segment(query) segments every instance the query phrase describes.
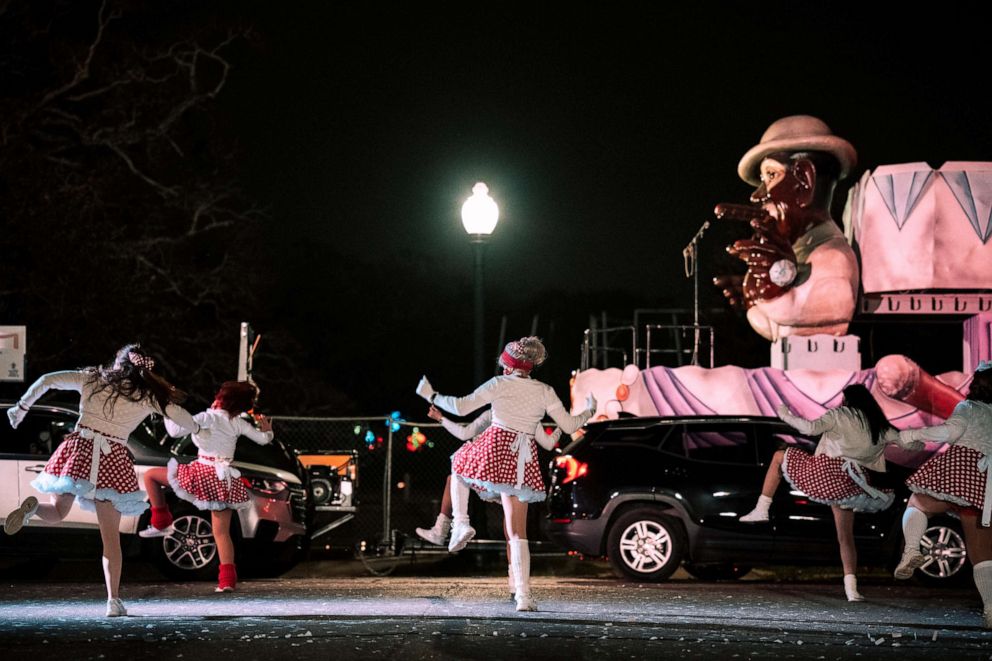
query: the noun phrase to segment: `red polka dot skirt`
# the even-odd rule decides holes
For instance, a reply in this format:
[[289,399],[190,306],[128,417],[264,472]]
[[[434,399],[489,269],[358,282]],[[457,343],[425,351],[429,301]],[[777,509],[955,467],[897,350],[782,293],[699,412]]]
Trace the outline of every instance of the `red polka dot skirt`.
[[538,462],[537,445],[533,438],[526,439],[530,446],[531,458],[525,465],[523,483],[517,486],[517,471],[518,455],[511,447],[517,437],[517,432],[493,425],[488,428],[473,441],[465,444],[452,455],[452,472],[477,491],[484,500],[498,500],[501,494],[515,495],[523,502],[539,502],[545,499],[544,483]]
[[203,510],[244,509],[250,506],[250,497],[246,488],[239,477],[232,476],[228,481],[219,479],[214,465],[197,461],[181,465],[173,458],[168,465],[168,479],[177,496],[191,503],[199,509]]
[[983,455],[979,451],[969,448],[950,445],[946,450],[934,455],[920,466],[907,480],[908,487],[914,492],[932,496],[932,497],[966,507],[982,508],[985,494],[986,476],[978,470],[977,465]]
[[51,494],[72,494],[78,497],[79,506],[86,511],[95,511],[94,500],[111,501],[116,509],[126,515],[136,515],[148,508],[144,492],[140,491],[131,455],[123,443],[109,442],[109,452],[100,454],[95,485],[91,480],[92,464],[94,456],[94,441],[81,435],[77,430],[69,433],[50,458],[43,471],[31,484],[38,491]]
[[[782,466],[783,475],[792,486],[815,502],[830,505],[834,505],[857,512],[875,512],[885,510],[894,500],[893,491],[886,489],[880,489],[881,497],[869,493],[844,470],[845,458],[831,457],[824,454],[815,455],[798,448],[791,447],[786,450]],[[869,472],[863,471],[866,481]]]

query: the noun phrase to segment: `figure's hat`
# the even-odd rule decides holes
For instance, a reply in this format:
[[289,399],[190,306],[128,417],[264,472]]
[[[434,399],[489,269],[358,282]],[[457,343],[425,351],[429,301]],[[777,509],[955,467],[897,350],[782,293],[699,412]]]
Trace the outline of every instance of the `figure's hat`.
[[794,115],[779,119],[772,123],[764,133],[758,145],[751,148],[743,157],[738,166],[738,174],[745,181],[755,186],[760,185],[759,170],[761,161],[771,154],[778,152],[814,151],[828,153],[836,158],[840,166],[839,180],[845,178],[856,164],[857,156],[855,149],[849,142],[833,134],[830,128],[820,119],[807,115]]

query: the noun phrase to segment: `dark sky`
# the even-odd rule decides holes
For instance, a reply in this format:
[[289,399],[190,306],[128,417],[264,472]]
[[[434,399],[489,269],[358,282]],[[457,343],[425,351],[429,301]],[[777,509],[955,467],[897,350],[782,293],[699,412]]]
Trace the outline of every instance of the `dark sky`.
[[[528,331],[531,314],[541,314],[543,323],[566,307],[577,317],[608,308],[619,316],[636,307],[691,307],[692,287],[682,272],[681,249],[719,201],[743,201],[751,189],[736,176],[736,163],[775,118],[798,113],[817,115],[855,146],[861,156],[855,179],[866,167],[910,161],[988,160],[992,150],[988,116],[987,31],[967,7],[936,6],[925,11],[894,2],[887,9],[870,3],[674,3],[472,4],[363,5],[360,15],[347,2],[241,4],[257,28],[257,40],[240,51],[223,104],[245,148],[243,164],[250,191],[271,210],[272,275],[285,299],[281,314],[323,324],[325,342],[348,341],[359,354],[378,356],[373,371],[398,369],[397,382],[414,384],[419,369],[448,376],[451,390],[467,388],[466,370],[445,372],[444,363],[469,364],[471,255],[458,212],[474,181],[486,181],[503,214],[486,256],[491,335],[502,312],[511,314],[511,336]],[[720,297],[704,283],[728,261],[721,248],[746,232],[737,227],[715,227],[702,244],[704,304],[720,307]],[[555,336],[553,351],[566,356],[546,378],[558,387],[577,364],[581,326]],[[397,309],[389,326],[362,334],[356,319],[376,316],[386,305]],[[360,362],[329,361],[328,369],[357,370]],[[433,291],[444,305],[431,306]]]

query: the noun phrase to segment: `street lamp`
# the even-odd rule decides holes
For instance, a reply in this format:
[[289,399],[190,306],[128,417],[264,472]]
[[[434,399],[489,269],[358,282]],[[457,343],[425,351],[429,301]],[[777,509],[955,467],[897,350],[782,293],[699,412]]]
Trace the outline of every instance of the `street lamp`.
[[480,182],[473,187],[473,195],[464,202],[461,210],[462,222],[473,246],[474,262],[474,369],[475,383],[481,383],[484,372],[484,354],[483,327],[484,323],[483,272],[483,255],[485,243],[497,224],[499,216],[498,206],[488,193],[489,189],[484,183]]

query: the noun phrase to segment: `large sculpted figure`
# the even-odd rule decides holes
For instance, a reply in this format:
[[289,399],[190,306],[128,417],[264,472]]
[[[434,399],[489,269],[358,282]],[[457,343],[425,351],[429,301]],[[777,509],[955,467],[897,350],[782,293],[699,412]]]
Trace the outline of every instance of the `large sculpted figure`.
[[859,276],[855,255],[829,211],[836,183],[846,177],[856,162],[856,152],[849,142],[832,134],[827,125],[815,117],[800,115],[779,119],[766,130],[759,144],[749,150],[739,163],[738,172],[742,179],[756,187],[748,205],[720,204],[714,209],[718,218],[748,222],[755,232],[750,239],[738,240],[726,249],[748,265],[745,276],[723,276],[713,279],[733,306],[746,308],[749,322],[758,333],[772,341],[787,335],[845,334],[855,308]]

